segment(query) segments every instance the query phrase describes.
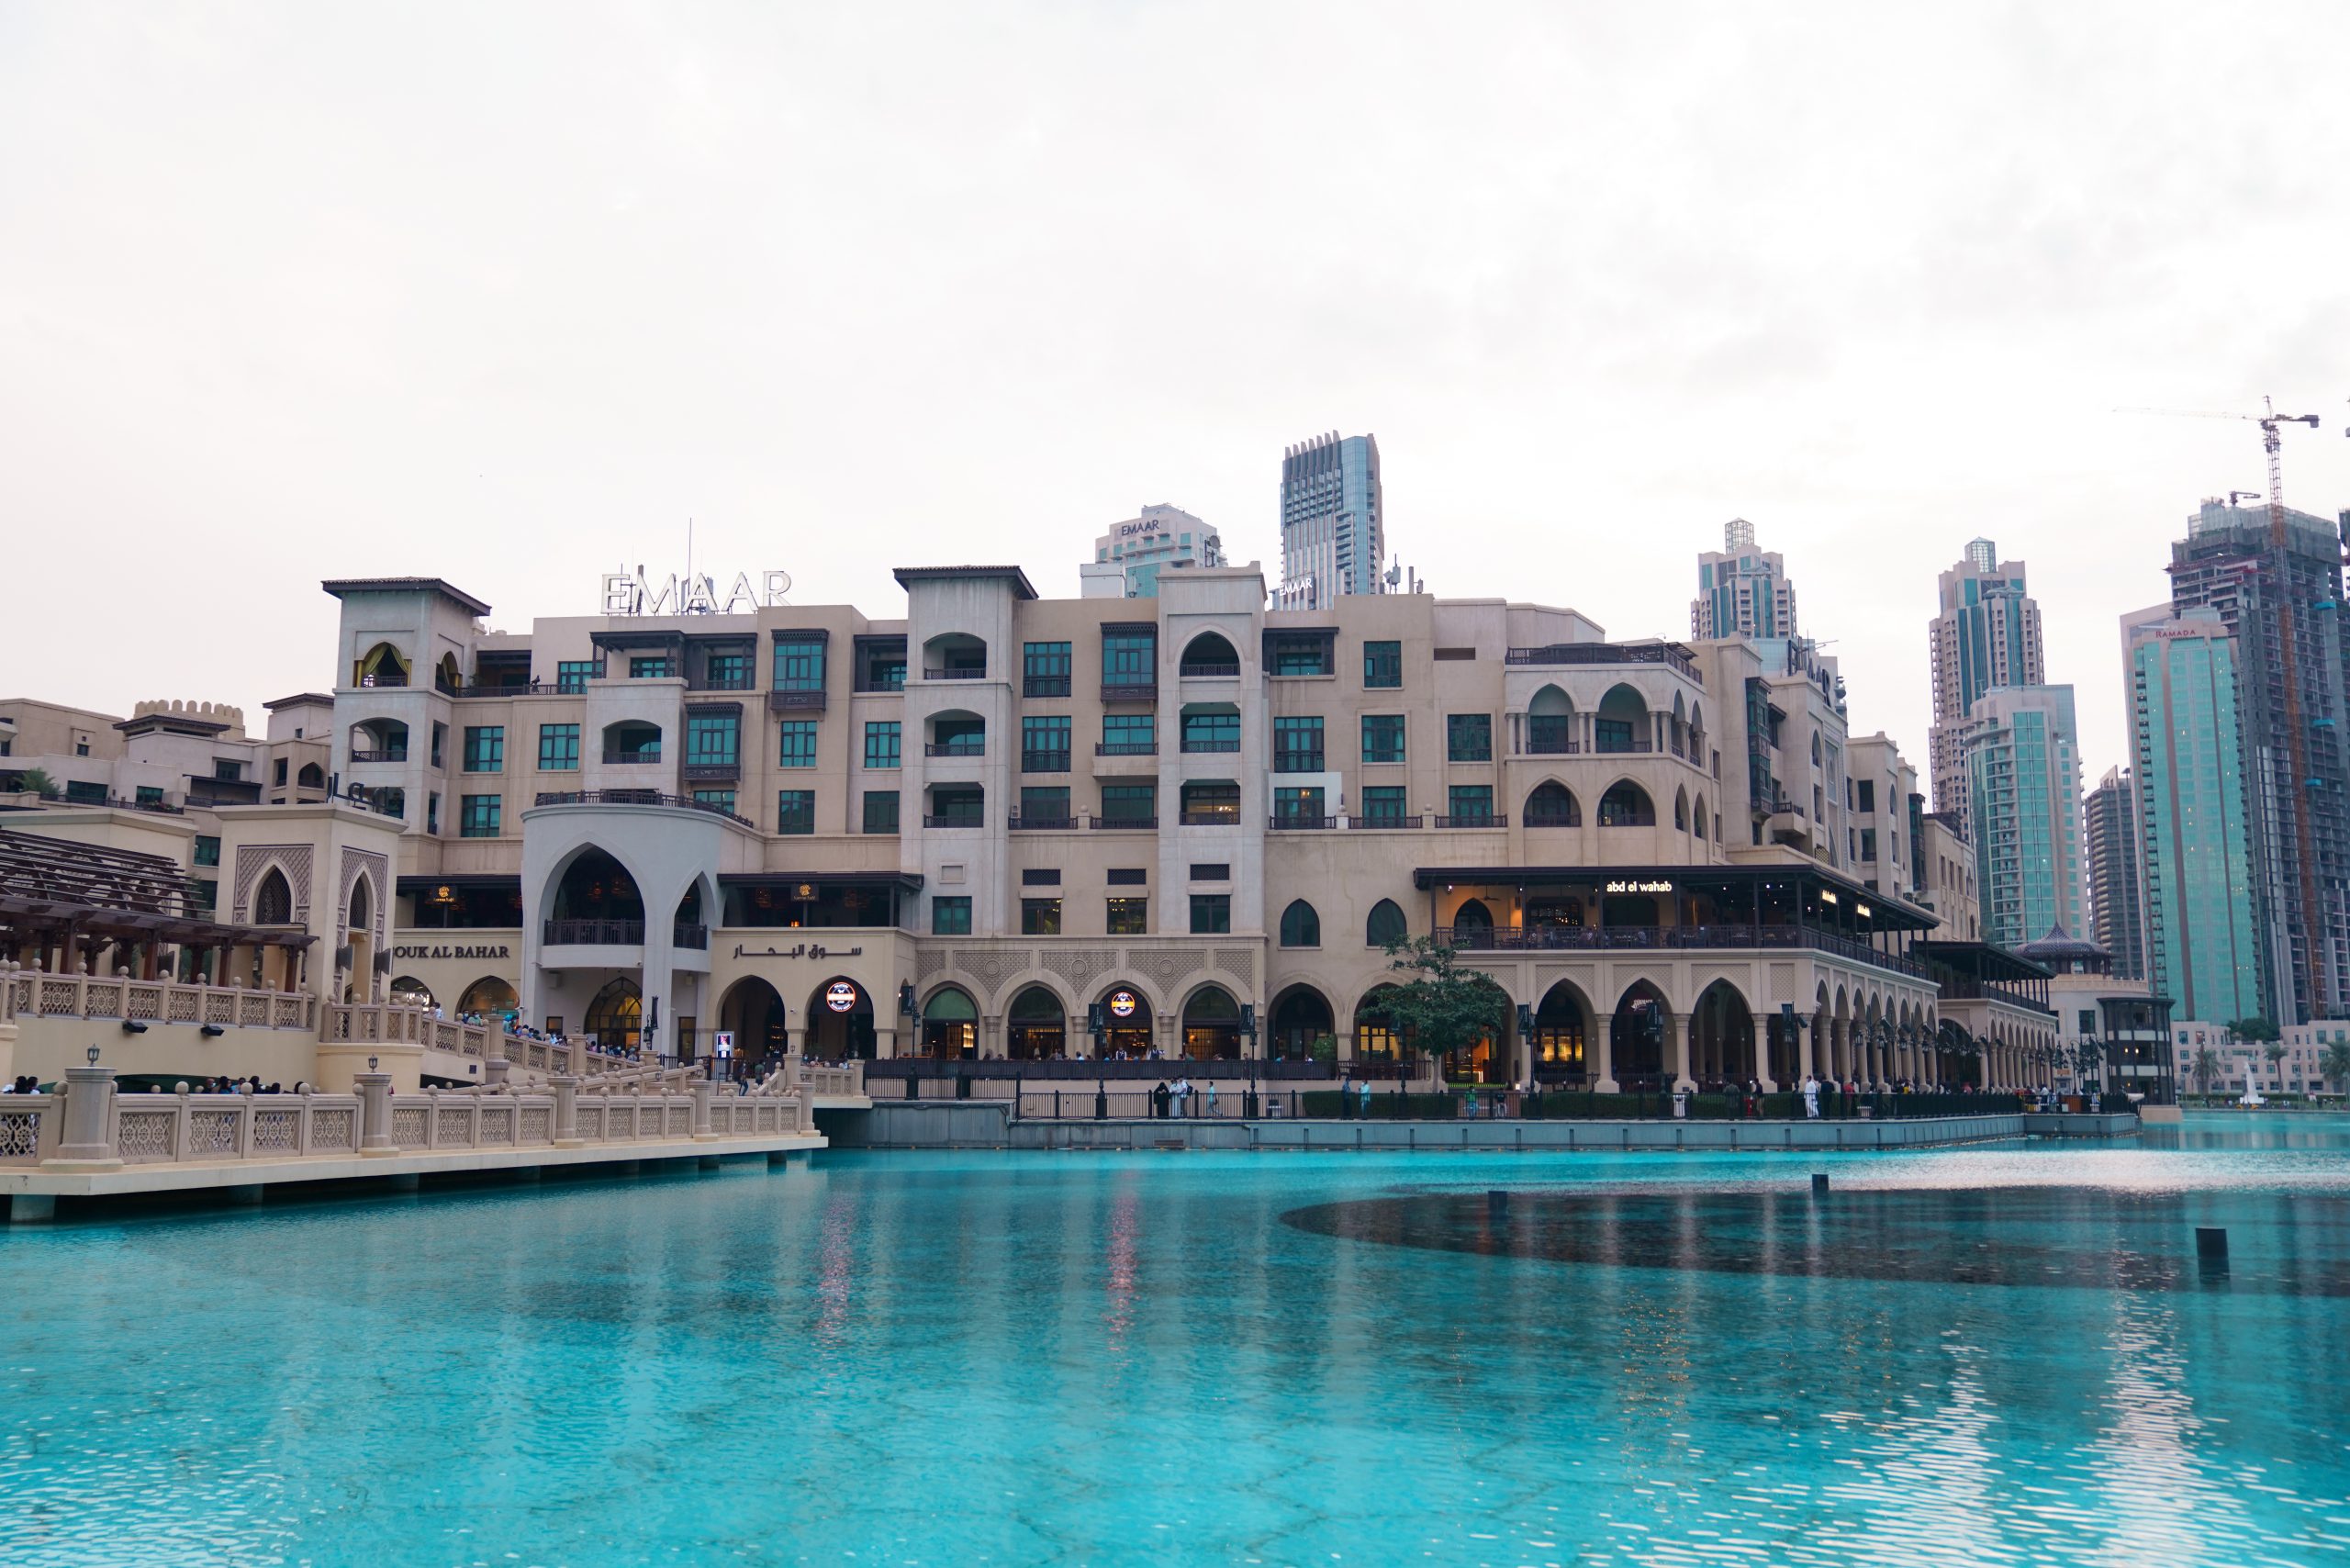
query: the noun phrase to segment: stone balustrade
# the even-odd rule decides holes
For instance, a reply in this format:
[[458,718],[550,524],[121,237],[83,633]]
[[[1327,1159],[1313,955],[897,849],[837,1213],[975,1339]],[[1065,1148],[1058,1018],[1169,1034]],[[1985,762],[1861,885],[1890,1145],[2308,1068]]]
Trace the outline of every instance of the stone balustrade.
[[158,980],[62,974],[18,969],[0,973],[0,1019],[56,1018],[315,1031],[319,1026],[318,999],[306,994]]
[[558,1042],[515,1035],[495,1025],[461,1023],[433,1016],[430,1009],[396,1003],[330,1004],[325,1008],[321,1039],[328,1043],[378,1043],[414,1044],[476,1059],[504,1059],[520,1067],[553,1075],[591,1075],[628,1070],[638,1065],[626,1058],[593,1049],[578,1042]]
[[802,1061],[799,1061],[792,1076],[792,1085],[810,1094],[851,1097],[863,1095],[863,1063],[851,1062],[834,1066]]
[[72,1068],[63,1092],[0,1096],[0,1166],[87,1170],[115,1166],[311,1159],[443,1151],[508,1150],[811,1134],[814,1128],[805,1095],[797,1092],[744,1094],[702,1081],[685,1092],[602,1092],[594,1082],[559,1077],[548,1092],[394,1093],[387,1074],[365,1074],[353,1094],[118,1093],[111,1068]]

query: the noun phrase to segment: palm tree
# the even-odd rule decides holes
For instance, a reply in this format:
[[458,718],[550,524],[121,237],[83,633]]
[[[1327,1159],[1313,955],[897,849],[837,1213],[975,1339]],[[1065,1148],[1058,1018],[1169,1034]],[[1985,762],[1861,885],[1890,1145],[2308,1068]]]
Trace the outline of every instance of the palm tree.
[[2200,1086],[2200,1092],[2208,1096],[2210,1091],[2210,1081],[2221,1066],[2219,1055],[2212,1047],[2207,1046],[2199,1048],[2192,1058],[2191,1070]]
[[2327,1047],[2322,1058],[2322,1067],[2324,1077],[2331,1081],[2337,1094],[2350,1087],[2350,1042],[2337,1040]]
[[[2271,1040],[2264,1046],[2264,1055],[2267,1060],[2269,1070],[2277,1074],[2279,1064],[2287,1054],[2287,1047],[2280,1042]],[[2281,1074],[2279,1074],[2279,1082],[2281,1090],[2282,1081]]]
[[20,774],[17,787],[19,790],[32,793],[44,800],[54,800],[60,795],[60,790],[53,778],[43,768],[32,767]]

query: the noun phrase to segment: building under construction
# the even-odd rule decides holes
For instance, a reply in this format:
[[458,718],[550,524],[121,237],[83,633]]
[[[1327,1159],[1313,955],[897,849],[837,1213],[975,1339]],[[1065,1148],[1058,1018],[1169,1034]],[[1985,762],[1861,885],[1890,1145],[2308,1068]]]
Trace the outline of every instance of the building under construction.
[[2218,611],[2237,644],[2238,700],[2256,919],[2267,984],[2282,1025],[2350,1014],[2350,779],[2344,769],[2345,646],[2339,628],[2344,530],[2307,513],[2284,509],[2281,545],[2268,509],[2242,509],[2210,498],[2189,521],[2188,538],[2173,543],[2170,571],[2174,611],[2207,606]]

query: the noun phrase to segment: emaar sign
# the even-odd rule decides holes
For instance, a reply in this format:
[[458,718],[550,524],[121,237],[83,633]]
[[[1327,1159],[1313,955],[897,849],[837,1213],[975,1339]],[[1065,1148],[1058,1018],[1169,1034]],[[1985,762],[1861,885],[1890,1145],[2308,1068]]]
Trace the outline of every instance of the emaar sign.
[[656,585],[641,564],[633,573],[604,574],[601,578],[601,610],[605,615],[624,617],[751,612],[764,607],[781,605],[793,582],[789,573],[779,570],[764,571],[755,588],[750,573],[738,573],[722,597],[716,588],[714,577],[707,574],[671,574]]

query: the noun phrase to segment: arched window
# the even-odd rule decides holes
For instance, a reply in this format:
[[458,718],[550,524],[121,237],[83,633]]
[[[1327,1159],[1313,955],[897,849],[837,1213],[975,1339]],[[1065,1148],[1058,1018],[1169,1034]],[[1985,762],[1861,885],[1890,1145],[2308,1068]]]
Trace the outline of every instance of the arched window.
[[1693,808],[1693,826],[1695,835],[1702,840],[1709,836],[1707,807],[1702,794],[1695,798]]
[[1453,945],[1459,947],[1471,948],[1491,947],[1493,941],[1494,920],[1490,910],[1480,899],[1471,898],[1463,902],[1455,911],[1453,916]]
[[1316,947],[1320,941],[1318,916],[1312,905],[1304,900],[1297,900],[1289,904],[1281,915],[1280,924],[1280,945],[1284,947]]
[[607,984],[590,1002],[582,1024],[585,1032],[602,1050],[632,1048],[639,1045],[642,1004],[638,985],[625,978],[617,978]]
[[501,978],[491,976],[477,980],[464,991],[456,1004],[459,1014],[500,1018],[519,1008],[519,997],[512,984]]
[[1685,790],[1676,790],[1674,812],[1674,826],[1677,831],[1686,833],[1689,827],[1688,799]]
[[429,987],[413,976],[402,975],[393,978],[388,988],[388,998],[394,1005],[429,1007],[434,1004],[434,998]]
[[293,924],[293,908],[290,886],[282,871],[273,865],[263,875],[254,893],[252,911],[253,923],[262,925],[285,925]]
[[1371,911],[1366,924],[1366,942],[1369,946],[1384,947],[1404,940],[1409,931],[1402,910],[1391,900],[1382,899]]
[[1655,822],[1653,808],[1649,797],[1638,785],[1628,779],[1612,785],[1602,798],[1599,808],[1599,824],[1603,827],[1635,826],[1653,826]]
[[1601,753],[1649,752],[1652,745],[1647,704],[1639,693],[1629,685],[1620,684],[1611,689],[1602,699],[1595,722],[1595,749]]
[[1581,821],[1579,805],[1572,792],[1555,781],[1546,781],[1536,788],[1528,796],[1524,810],[1524,820],[1527,826],[1579,826]]
[[1239,673],[1239,657],[1232,644],[1218,633],[1207,632],[1194,637],[1184,648],[1181,661],[1181,675],[1192,678],[1236,676]]
[[1812,765],[1816,767],[1820,765],[1822,758],[1820,742],[1816,733],[1811,738],[1810,746],[1810,757]]
[[297,777],[297,786],[302,788],[323,789],[326,783],[326,775],[321,766],[314,762],[303,765]]

